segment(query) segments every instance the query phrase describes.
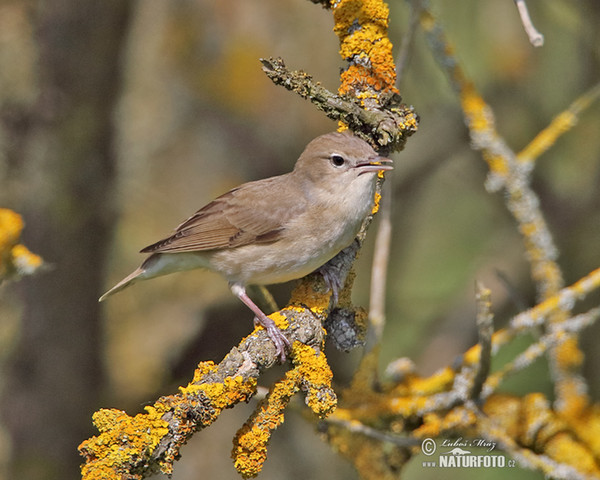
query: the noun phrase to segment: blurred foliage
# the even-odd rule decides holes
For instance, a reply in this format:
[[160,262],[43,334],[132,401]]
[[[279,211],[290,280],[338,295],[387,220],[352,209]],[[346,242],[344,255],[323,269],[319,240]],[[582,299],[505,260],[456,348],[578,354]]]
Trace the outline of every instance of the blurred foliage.
[[[331,15],[305,0],[234,0],[227,2],[199,0],[137,2],[124,61],[125,85],[116,119],[118,135],[119,186],[113,198],[117,228],[106,285],[111,285],[141,261],[136,251],[160,237],[215,196],[240,183],[289,170],[305,143],[336,126],[302,100],[273,84],[260,72],[259,56],[282,56],[291,67],[304,69],[333,91],[336,87],[341,63]],[[483,187],[487,171],[478,153],[472,152],[457,100],[418,31],[399,87],[405,102],[414,105],[421,118],[420,130],[395,157],[393,237],[383,364],[402,355],[415,359],[421,373],[432,373],[476,342],[474,284],[477,279],[492,290],[497,327],[523,307],[533,305],[535,296],[521,239],[500,195],[487,193]],[[519,150],[556,115],[600,78],[600,6],[596,0],[528,2],[532,18],[546,40],[542,49],[530,46],[512,1],[466,0],[459,2],[431,2],[466,69],[495,114],[498,128],[513,149]],[[117,296],[106,305],[105,358],[109,379],[106,403],[135,411],[141,404],[189,375],[199,360],[218,360],[251,329],[248,315],[214,274],[193,272],[154,280]],[[600,104],[583,113],[579,124],[538,160],[533,183],[561,254],[558,260],[568,285],[597,266],[600,259]],[[40,173],[20,170],[6,151],[14,144],[23,125],[15,112],[36,102],[36,45],[27,2],[1,1],[0,6],[0,185],[0,205],[16,209],[35,193],[28,190],[28,176]],[[354,478],[352,467],[314,439],[313,430],[290,415],[277,433],[261,478]],[[196,478],[199,470],[210,478],[237,478],[228,457],[233,433],[248,414],[238,407],[185,447],[173,479]],[[585,372],[594,399],[600,394],[600,355],[595,343],[600,327],[595,324],[581,340],[586,354]],[[543,360],[529,368],[526,379],[512,378],[510,388],[515,392],[550,389]],[[391,2],[390,38],[397,48],[410,21],[407,2]],[[0,331],[18,337],[18,308],[1,289]],[[368,244],[357,263],[356,303],[367,305],[370,256]],[[348,378],[355,367],[357,354],[332,354],[334,379]],[[419,457],[403,478],[425,478]],[[273,288],[280,305],[287,300],[288,287]],[[0,447],[0,464],[7,459],[9,449]],[[540,478],[539,474],[524,472],[517,478]],[[600,297],[597,293],[588,302],[596,305]],[[454,478],[465,478],[461,469]]]

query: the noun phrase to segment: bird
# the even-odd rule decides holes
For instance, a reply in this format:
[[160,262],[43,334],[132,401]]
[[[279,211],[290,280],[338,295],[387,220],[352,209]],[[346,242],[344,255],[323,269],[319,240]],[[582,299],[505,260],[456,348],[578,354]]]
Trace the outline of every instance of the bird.
[[[202,268],[219,273],[228,281],[230,289],[255,315],[254,323],[263,326],[274,344],[280,361],[284,363],[289,342],[273,321],[251,300],[246,291],[247,285],[268,285],[282,283],[301,278],[319,269],[342,250],[353,242],[364,220],[372,211],[378,172],[392,170],[392,160],[381,156],[365,141],[347,131],[328,133],[317,137],[308,143],[291,172],[243,184],[218,197],[200,209],[176,228],[173,234],[140,250],[149,255],[139,267],[100,297],[100,301],[138,282],[180,271]],[[336,299],[338,290],[323,274]]]

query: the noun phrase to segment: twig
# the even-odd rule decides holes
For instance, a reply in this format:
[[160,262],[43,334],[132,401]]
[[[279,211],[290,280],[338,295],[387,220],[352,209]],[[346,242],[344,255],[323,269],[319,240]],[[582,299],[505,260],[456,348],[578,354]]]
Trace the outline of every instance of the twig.
[[555,117],[549,125],[545,128],[518,154],[517,159],[521,163],[525,164],[533,162],[553,145],[560,136],[568,131],[576,125],[579,115],[595,101],[600,97],[600,83],[598,83],[587,91],[570,104],[568,108]]
[[379,441],[391,443],[400,447],[409,447],[421,444],[422,440],[413,437],[401,436],[391,433],[378,430],[356,420],[348,420],[337,417],[334,413],[322,422],[326,424],[338,426],[347,430],[350,432],[361,434]]
[[368,354],[375,346],[380,344],[382,337],[385,324],[385,301],[386,295],[387,273],[389,262],[392,228],[391,217],[392,197],[391,178],[388,178],[383,188],[388,191],[383,192],[379,213],[379,224],[376,236],[371,275],[371,281],[369,315],[369,329],[365,349]]
[[396,57],[396,86],[400,84],[404,71],[408,63],[414,40],[416,29],[419,23],[419,17],[416,9],[409,3],[409,19],[407,28],[402,38],[398,53]]
[[254,299],[255,296],[257,305],[266,313],[271,313],[279,310],[277,303],[271,293],[266,287],[261,285],[259,286],[250,285],[247,289],[249,295]]
[[489,374],[491,363],[491,354],[493,327],[493,315],[491,312],[491,291],[483,286],[482,284],[478,283],[476,296],[478,308],[477,317],[477,321],[478,335],[479,339],[478,343],[480,351],[479,360],[475,370],[472,386],[469,397],[474,400],[478,399],[485,381]]
[[539,47],[543,46],[544,41],[544,37],[534,26],[531,20],[525,0],[514,0],[516,5],[524,28],[529,38],[530,43],[535,47]]
[[417,130],[418,118],[413,109],[400,103],[401,97],[396,94],[381,95],[381,109],[375,109],[367,110],[361,106],[359,101],[350,97],[343,97],[331,92],[313,80],[310,75],[302,71],[294,71],[287,68],[281,58],[262,58],[263,70],[275,84],[281,85],[313,103],[317,109],[322,111],[330,118],[344,123],[358,136],[370,143],[378,150],[384,149],[384,153],[402,149],[408,137]]
[[[419,8],[422,27],[436,59],[449,78],[452,86],[460,96],[464,116],[474,148],[481,150],[490,170],[486,185],[488,191],[506,190],[508,209],[518,222],[531,266],[531,273],[538,289],[538,296],[542,301],[555,295],[563,286],[563,275],[556,261],[558,254],[551,234],[539,207],[539,199],[530,186],[529,176],[532,165],[517,161],[516,155],[496,130],[493,111],[479,94],[475,86],[467,77],[446,38],[443,30],[430,11],[426,0],[412,0]],[[549,357],[551,369],[555,382],[557,405],[564,409],[577,408],[587,403],[583,380],[578,371],[580,364],[573,360],[581,356],[574,336],[569,344],[562,344],[551,351]],[[550,324],[565,321],[569,313],[569,303],[562,303],[548,320]],[[575,388],[580,395],[568,395]],[[570,348],[565,353],[562,348]]]
[[493,420],[476,409],[472,409],[477,417],[478,432],[487,440],[495,443],[515,459],[521,467],[535,469],[539,470],[551,478],[569,480],[590,480],[597,477],[591,477],[582,472],[570,465],[558,462],[546,455],[536,453],[531,449],[521,447],[503,428],[496,424]]
[[481,397],[485,398],[495,391],[497,386],[510,375],[515,373],[527,367],[543,355],[550,349],[565,341],[568,337],[567,332],[574,333],[578,333],[595,322],[600,318],[600,308],[595,308],[587,312],[576,316],[560,324],[553,324],[551,332],[544,335],[510,362],[504,365],[502,369],[491,375],[486,382]]

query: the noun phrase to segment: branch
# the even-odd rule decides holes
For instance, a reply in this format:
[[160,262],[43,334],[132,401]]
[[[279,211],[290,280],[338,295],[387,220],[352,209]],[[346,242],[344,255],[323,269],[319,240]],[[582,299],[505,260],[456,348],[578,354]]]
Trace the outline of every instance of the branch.
[[[255,394],[258,375],[277,361],[276,349],[262,328],[258,328],[217,365],[210,362],[200,363],[192,381],[177,394],[161,398],[144,413],[132,417],[115,410],[100,410],[93,419],[101,434],[82,443],[79,449],[87,460],[82,470],[85,480],[101,478],[142,479],[155,472],[172,473],[173,463],[180,455],[180,448],[195,432],[212,424],[224,409],[251,398]],[[342,75],[340,94],[336,95],[323,88],[304,72],[287,70],[281,59],[262,59],[263,69],[273,81],[311,100],[317,107],[383,152],[401,149],[409,135],[416,131],[418,118],[412,109],[400,104],[400,97],[394,85],[395,76],[390,42],[386,39],[388,9],[382,1],[376,1],[367,9],[365,3],[340,0],[332,8],[340,42],[350,64]],[[270,315],[292,344],[291,359],[294,367],[277,382],[236,437],[233,452],[236,468],[245,478],[259,473],[266,456],[266,446],[272,432],[283,420],[283,412],[292,395],[301,390],[306,393],[306,403],[317,416],[324,416],[335,410],[337,399],[331,387],[331,373],[323,351],[325,337],[322,325],[328,317],[352,316],[358,325],[365,312],[353,307],[350,300],[352,277],[349,273],[371,221],[370,216],[364,223],[356,241],[324,266],[331,284],[344,285],[339,299],[341,308],[331,312],[331,292],[327,290],[320,275],[312,275],[301,281],[293,293],[288,307]],[[336,337],[341,337],[353,326],[338,328],[336,320]],[[378,209],[378,192],[373,213]],[[356,19],[360,27],[353,27]]]
[[21,216],[9,209],[0,208],[0,284],[5,280],[11,278],[17,278],[35,273],[43,264],[42,258],[31,252],[23,245],[19,243],[21,233],[24,227],[24,223]]
[[483,385],[489,374],[491,365],[491,354],[493,327],[493,315],[491,312],[491,291],[479,283],[477,286],[477,301],[478,305],[477,322],[479,341],[479,358],[471,388],[469,394],[469,398],[473,400],[477,400],[481,393]]
[[318,110],[322,111],[330,118],[344,123],[358,136],[371,144],[375,149],[387,151],[402,150],[407,138],[417,130],[418,118],[413,109],[400,103],[401,99],[397,93],[382,96],[382,108],[374,110],[365,110],[359,101],[350,97],[337,95],[322,87],[318,82],[314,82],[310,75],[302,71],[289,70],[285,65],[282,59],[261,59],[263,70],[275,84],[281,85],[313,103]]
[[[493,111],[479,94],[474,84],[468,78],[454,54],[442,28],[429,9],[427,0],[411,0],[420,13],[421,24],[436,59],[449,78],[452,86],[460,97],[464,117],[474,148],[480,150],[491,171],[485,185],[490,192],[504,189],[507,195],[507,207],[519,225],[519,231],[523,237],[532,277],[537,286],[539,300],[553,297],[564,285],[562,273],[556,261],[558,253],[551,234],[539,206],[539,199],[530,186],[531,163],[519,162],[516,155],[496,130]],[[549,358],[555,385],[557,404],[565,412],[578,408],[587,403],[587,386],[579,373],[581,353],[577,344],[577,337],[573,335],[569,341],[561,344],[551,350]],[[563,322],[569,315],[569,303],[563,303],[547,321],[553,323]],[[578,392],[578,398],[564,394],[574,389]]]
[[535,47],[539,47],[543,46],[544,42],[544,37],[534,26],[531,20],[525,0],[514,0],[518,10],[524,29],[528,36],[530,43]]
[[[225,408],[230,408],[242,401],[247,401],[254,395],[259,374],[277,361],[276,349],[263,328],[258,326],[254,332],[233,349],[218,366],[209,361],[200,363],[194,374],[193,380],[177,394],[162,397],[151,406],[145,408],[145,412],[132,417],[116,410],[101,410],[94,415],[94,422],[100,431],[99,435],[83,442],[79,448],[87,461],[82,470],[84,479],[108,478],[141,479],[159,471],[166,474],[172,474],[173,462],[180,456],[180,449],[195,432],[211,425]],[[291,356],[294,366],[283,381],[278,382],[267,398],[271,403],[300,389],[307,391],[307,404],[320,416],[336,407],[336,398],[327,375],[326,361],[322,350],[324,339],[321,323],[328,312],[329,295],[316,292],[305,281],[295,291],[291,306],[271,315],[293,345]],[[295,303],[299,300],[307,301],[308,292],[312,295],[312,303],[317,306],[311,311]],[[238,458],[237,467],[246,472],[256,469],[256,457],[250,466]]]
[[379,215],[379,225],[376,234],[371,273],[370,305],[369,310],[369,330],[365,350],[367,353],[381,343],[382,338],[385,325],[385,305],[387,277],[387,272],[389,260],[392,235],[391,208],[392,208],[390,181],[388,179],[388,192],[382,199],[382,203]]

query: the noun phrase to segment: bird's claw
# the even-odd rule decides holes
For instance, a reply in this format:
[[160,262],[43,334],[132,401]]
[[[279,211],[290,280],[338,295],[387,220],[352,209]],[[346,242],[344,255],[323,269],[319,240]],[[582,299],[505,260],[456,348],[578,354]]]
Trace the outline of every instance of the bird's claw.
[[277,326],[274,321],[265,315],[265,318],[254,317],[254,325],[260,325],[266,330],[267,334],[275,346],[277,355],[283,364],[286,360],[286,349],[291,349],[291,344],[287,338]]

